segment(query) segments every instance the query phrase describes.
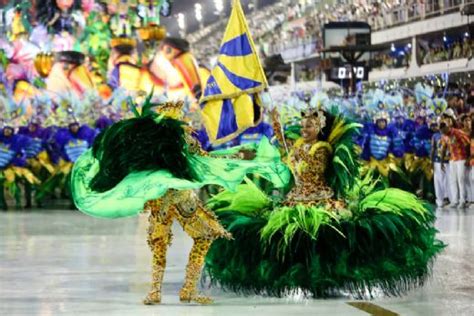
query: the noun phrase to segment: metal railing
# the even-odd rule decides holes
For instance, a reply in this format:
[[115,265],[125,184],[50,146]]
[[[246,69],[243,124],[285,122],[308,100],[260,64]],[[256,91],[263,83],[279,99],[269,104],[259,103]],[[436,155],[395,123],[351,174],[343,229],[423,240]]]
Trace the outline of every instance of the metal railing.
[[321,43],[317,37],[309,36],[309,37],[293,40],[289,42],[281,43],[276,43],[270,44],[266,53],[268,55],[274,55],[281,54],[285,60],[289,60],[298,59],[311,56],[315,54],[319,51]]
[[467,4],[474,3],[474,0],[430,0],[423,2],[419,1],[411,4],[408,4],[395,7],[386,10],[382,7],[375,13],[373,12],[368,15],[368,20],[374,30],[380,30],[416,21],[418,21],[450,13],[459,12]]

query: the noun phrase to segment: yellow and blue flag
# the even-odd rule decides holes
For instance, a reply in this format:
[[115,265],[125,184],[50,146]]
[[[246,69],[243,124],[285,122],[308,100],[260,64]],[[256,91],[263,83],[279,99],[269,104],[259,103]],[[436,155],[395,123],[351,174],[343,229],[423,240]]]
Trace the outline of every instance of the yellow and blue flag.
[[210,140],[213,144],[221,144],[237,136],[248,128],[257,125],[261,120],[262,114],[258,92],[264,91],[268,84],[253,41],[239,0],[233,0],[233,8],[224,35],[216,65],[212,70],[203,91],[200,102],[202,118]]

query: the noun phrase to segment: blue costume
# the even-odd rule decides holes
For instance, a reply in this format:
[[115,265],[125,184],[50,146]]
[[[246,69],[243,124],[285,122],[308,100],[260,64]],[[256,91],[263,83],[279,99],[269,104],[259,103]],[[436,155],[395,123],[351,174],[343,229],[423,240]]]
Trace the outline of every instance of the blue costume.
[[[26,159],[27,157],[28,167],[38,179],[45,180],[48,176],[54,172],[54,168],[50,161],[47,151],[47,140],[45,136],[47,136],[46,129],[42,128],[38,123],[30,122],[28,126],[20,127],[19,133],[29,140],[25,149]],[[32,207],[32,191],[34,188],[27,182],[25,185],[25,191],[26,207],[28,208]],[[37,200],[37,205],[41,207],[41,201]]]
[[71,129],[71,126],[78,123],[72,123],[69,128],[60,128],[56,133],[55,138],[57,147],[61,155],[61,158],[68,162],[74,163],[80,155],[86,151],[90,147],[94,140],[97,134],[97,132],[86,125],[83,125],[79,127],[78,131],[74,133]]
[[392,140],[389,128],[380,129],[376,124],[367,125],[365,132],[367,137],[364,144],[362,155],[362,159],[369,161],[372,157],[377,160],[383,160],[389,156],[387,155],[391,152],[392,144]]
[[389,128],[393,143],[392,148],[392,152],[395,157],[399,158],[403,158],[405,154],[406,150],[406,142],[409,135],[407,128],[409,124],[409,120],[405,119],[402,114],[396,114],[394,117],[394,122],[389,124]]
[[30,141],[28,137],[14,133],[14,129],[11,127],[4,127],[0,132],[0,208],[7,209],[7,205],[4,194],[4,190],[8,185],[16,200],[17,205],[18,207],[21,201],[21,197],[18,185],[18,181],[25,180],[33,185],[39,182],[38,180],[28,169],[24,168],[27,164],[26,158],[26,148],[28,148]]
[[416,157],[424,158],[429,156],[431,149],[431,142],[432,132],[429,128],[426,123],[421,124],[416,124],[415,131],[413,137],[411,140],[411,144],[413,148]]
[[40,126],[36,123],[31,123],[27,126],[24,126],[19,128],[18,134],[22,135],[29,138],[30,140],[27,147],[25,149],[27,158],[35,158],[41,152],[46,149],[46,142],[44,138],[45,129]]
[[86,125],[81,126],[76,122],[72,122],[68,128],[58,127],[51,127],[48,132],[49,134],[48,141],[52,155],[52,159],[56,164],[56,170],[41,186],[38,190],[36,197],[38,200],[42,200],[46,197],[52,195],[57,187],[63,188],[67,191],[63,193],[64,197],[69,189],[69,186],[65,185],[66,180],[69,176],[73,164],[79,157],[81,155],[90,148],[98,132]]

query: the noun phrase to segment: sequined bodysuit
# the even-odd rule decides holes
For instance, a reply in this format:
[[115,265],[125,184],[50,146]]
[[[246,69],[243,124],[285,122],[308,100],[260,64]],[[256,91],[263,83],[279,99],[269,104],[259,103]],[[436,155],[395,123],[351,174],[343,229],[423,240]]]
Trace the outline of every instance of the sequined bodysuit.
[[[334,192],[327,184],[325,177],[325,172],[327,168],[332,150],[330,144],[326,142],[317,140],[307,143],[302,137],[294,142],[288,143],[291,149],[288,156],[288,162],[295,176],[296,184],[291,190],[287,196],[284,204],[289,205],[293,205],[298,203],[311,204],[318,204],[321,202],[327,201],[334,196]],[[274,122],[273,125],[275,133],[280,143],[284,143],[279,122]]]
[[[218,238],[231,238],[231,236],[221,225],[213,213],[207,209],[192,190],[169,190],[164,196],[158,199],[149,201],[145,204],[144,209],[149,212],[148,244],[153,253],[152,268],[152,280],[151,289],[143,303],[149,305],[161,303],[161,290],[166,263],[166,257],[167,249],[172,240],[171,225],[176,219],[185,232],[193,239],[194,243],[189,256],[184,284],[180,292],[180,301],[185,302],[195,302],[203,304],[207,304],[213,301],[209,298],[198,294],[197,287],[205,257],[213,241]],[[194,138],[187,133],[188,151],[202,155],[206,155]]]

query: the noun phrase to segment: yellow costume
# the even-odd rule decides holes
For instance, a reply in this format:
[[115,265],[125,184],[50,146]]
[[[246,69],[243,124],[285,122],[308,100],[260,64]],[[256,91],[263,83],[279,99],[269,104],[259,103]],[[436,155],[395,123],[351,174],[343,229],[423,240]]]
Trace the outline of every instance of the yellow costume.
[[148,244],[153,252],[152,275],[152,284],[151,289],[144,301],[144,304],[156,304],[161,302],[161,288],[164,272],[166,265],[166,252],[168,247],[171,243],[172,237],[171,227],[173,220],[177,220],[180,224],[185,232],[193,239],[194,243],[190,253],[186,271],[185,281],[180,293],[180,300],[183,302],[189,302],[194,301],[203,304],[207,304],[213,302],[210,298],[198,295],[197,286],[206,255],[214,239],[222,237],[230,238],[230,234],[221,226],[213,213],[205,208],[194,193],[193,191],[181,191],[171,190],[162,198],[152,201],[146,202],[145,209],[150,211],[149,219],[148,240]]
[[[205,257],[213,241],[220,237],[231,238],[230,234],[222,227],[213,213],[205,208],[195,193],[191,190],[169,190],[164,196],[156,200],[148,201],[145,205],[144,210],[149,212],[148,244],[153,253],[152,266],[152,282],[151,289],[143,303],[147,305],[157,304],[161,302],[161,288],[166,262],[166,253],[172,239],[171,227],[174,220],[177,220],[185,232],[192,238],[194,243],[189,256],[184,284],[180,292],[180,301],[185,302],[194,301],[201,304],[209,304],[213,302],[210,298],[198,294],[197,286],[203,266]],[[184,103],[180,102],[176,104],[169,103],[162,106],[160,113],[173,118],[181,118],[182,114],[181,108]],[[187,131],[186,140],[190,152],[202,155],[206,155],[197,142]]]
[[[284,204],[289,206],[293,206],[299,203],[306,205],[315,205],[319,204],[332,205],[338,208],[344,208],[344,203],[334,199],[334,191],[327,183],[325,173],[328,166],[331,161],[331,157],[333,153],[332,143],[337,139],[337,135],[343,131],[338,128],[338,123],[329,136],[327,141],[323,141],[316,139],[309,141],[302,137],[293,142],[290,140],[285,140],[281,130],[281,126],[278,120],[273,119],[273,128],[278,141],[282,144],[286,144],[291,148],[287,158],[288,164],[292,170],[296,183],[286,197]],[[318,136],[325,125],[325,117],[323,111],[317,111],[306,116],[316,127]]]

